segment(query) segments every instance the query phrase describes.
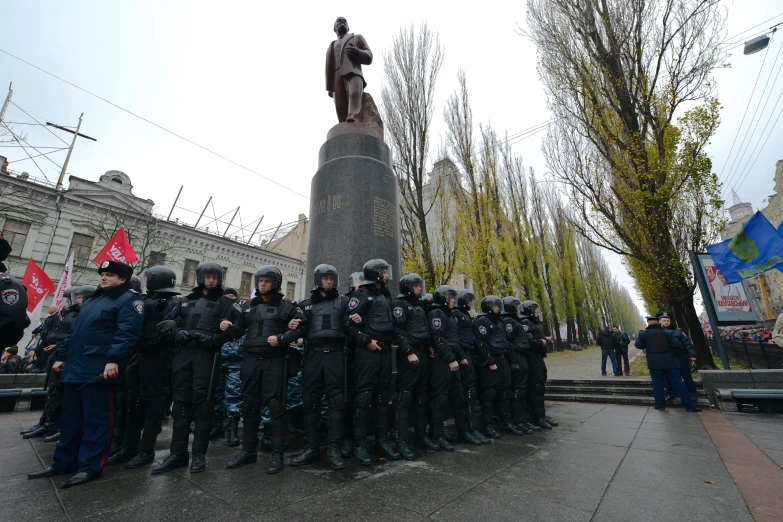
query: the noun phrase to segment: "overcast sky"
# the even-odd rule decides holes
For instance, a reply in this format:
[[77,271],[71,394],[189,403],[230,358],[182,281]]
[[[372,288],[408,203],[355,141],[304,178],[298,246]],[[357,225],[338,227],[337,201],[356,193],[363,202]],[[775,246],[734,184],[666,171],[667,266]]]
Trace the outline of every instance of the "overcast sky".
[[[317,165],[317,155],[330,127],[336,123],[333,101],[325,95],[324,60],[336,16],[346,16],[352,32],[363,33],[376,57],[373,65],[364,68],[369,92],[379,98],[383,75],[383,54],[402,25],[428,23],[445,47],[445,58],[438,81],[434,152],[444,130],[442,111],[447,96],[455,89],[457,70],[465,69],[476,122],[490,122],[501,132],[512,134],[549,119],[544,93],[536,72],[536,50],[530,42],[515,33],[516,24],[525,25],[525,2],[483,0],[464,8],[446,1],[348,2],[217,2],[138,0],[133,2],[8,0],[3,3],[3,28],[0,48],[307,196]],[[121,170],[131,177],[136,195],[154,200],[159,213],[167,215],[180,187],[184,186],[178,205],[199,213],[211,194],[218,216],[240,206],[244,225],[265,215],[261,229],[296,220],[298,213],[309,214],[309,200],[198,148],[11,57],[0,52],[0,96],[10,81],[14,82],[14,102],[40,120],[75,126],[81,112],[85,113],[82,132],[98,139],[97,143],[79,140],[67,172],[94,181],[107,170]],[[723,168],[758,76],[760,80],[734,150],[738,150],[783,40],[780,36],[771,45],[759,77],[764,52],[744,57],[740,46],[729,59],[733,68],[716,72],[723,122],[710,148],[715,170],[725,180],[736,153]],[[758,208],[773,189],[774,163],[783,157],[780,147],[783,122],[778,123],[767,142],[737,193]],[[736,0],[723,3],[729,12],[727,33],[730,37],[778,14],[782,15],[748,34],[753,34],[783,19],[783,3],[778,0]],[[769,102],[757,110],[761,123],[741,164],[745,164],[783,88],[783,82],[774,82],[783,60],[778,61],[768,85]],[[539,133],[513,146],[540,175],[546,173]],[[35,146],[56,146],[61,142],[39,127],[17,126]],[[633,284],[617,256],[606,255],[618,280],[633,292]],[[35,159],[51,181],[56,180],[59,168],[43,158]],[[42,176],[30,160],[11,164],[12,169]],[[4,120],[16,122],[31,121],[17,108],[11,105]],[[2,153],[14,161],[26,157],[19,149],[4,148]],[[176,209],[173,215],[193,224],[197,216]],[[771,127],[783,106],[782,99],[770,121]],[[61,165],[65,152],[50,156]]]

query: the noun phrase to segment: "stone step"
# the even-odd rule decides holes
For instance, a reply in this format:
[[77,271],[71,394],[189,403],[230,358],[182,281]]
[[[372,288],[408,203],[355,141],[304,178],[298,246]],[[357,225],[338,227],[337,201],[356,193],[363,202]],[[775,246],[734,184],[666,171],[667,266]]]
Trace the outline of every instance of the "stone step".
[[[608,395],[633,395],[652,396],[653,392],[652,387],[623,387],[619,386],[611,387],[583,386],[566,386],[554,385],[547,383],[546,388],[547,392],[560,393],[585,394]],[[706,397],[706,393],[703,389],[697,388],[697,395],[701,397]]]
[[[556,401],[581,402],[627,404],[651,406],[655,404],[654,399],[651,395],[647,396],[637,395],[615,395],[593,394],[558,393],[546,391],[545,400]],[[699,397],[696,404],[700,407],[707,408],[711,406],[708,400],[703,397]],[[682,407],[682,403],[678,398],[671,401],[667,401],[667,406]]]
[[[609,387],[620,386],[630,388],[635,387],[652,388],[651,379],[643,377],[617,377],[613,378],[593,379],[562,379],[552,378],[547,380],[547,385],[572,386]],[[701,388],[702,384],[700,380],[695,381],[697,388]]]

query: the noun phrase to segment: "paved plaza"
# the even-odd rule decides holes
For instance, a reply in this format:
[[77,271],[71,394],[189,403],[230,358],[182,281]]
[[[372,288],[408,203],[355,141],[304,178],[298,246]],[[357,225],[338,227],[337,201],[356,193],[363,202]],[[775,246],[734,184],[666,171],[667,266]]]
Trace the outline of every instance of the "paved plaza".
[[[222,520],[448,520],[651,521],[672,520],[741,522],[783,520],[783,473],[781,469],[783,416],[729,415],[711,411],[697,415],[674,409],[662,412],[646,407],[567,403],[548,403],[549,414],[561,423],[552,431],[524,437],[504,436],[500,442],[478,448],[459,444],[455,453],[426,453],[413,462],[382,462],[376,458],[373,467],[363,468],[351,462],[345,471],[331,471],[323,462],[303,468],[288,468],[275,477],[264,473],[269,454],[262,454],[258,464],[230,471],[224,467],[237,450],[215,442],[209,449],[207,472],[194,475],[183,469],[161,476],[151,476],[148,468],[127,471],[122,467],[108,467],[101,478],[87,485],[65,490],[60,489],[61,478],[28,481],[25,474],[50,464],[54,445],[38,439],[24,441],[17,432],[37,419],[37,413],[0,414],[0,436],[5,443],[0,461],[0,520],[14,521],[105,520],[169,520],[173,521]],[[167,425],[158,440],[156,460],[164,458],[171,432]],[[301,442],[292,436],[292,451]]]

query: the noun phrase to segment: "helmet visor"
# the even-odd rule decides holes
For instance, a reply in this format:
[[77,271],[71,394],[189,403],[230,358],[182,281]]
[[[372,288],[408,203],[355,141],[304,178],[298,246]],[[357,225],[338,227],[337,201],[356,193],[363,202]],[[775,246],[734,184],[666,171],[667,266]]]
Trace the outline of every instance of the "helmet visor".
[[318,288],[326,291],[335,289],[339,286],[338,274],[331,272],[315,275],[315,286]]
[[222,285],[222,279],[223,275],[222,270],[215,269],[211,268],[206,268],[198,271],[198,278],[197,282],[201,285],[203,285],[209,288],[214,288],[218,287]]

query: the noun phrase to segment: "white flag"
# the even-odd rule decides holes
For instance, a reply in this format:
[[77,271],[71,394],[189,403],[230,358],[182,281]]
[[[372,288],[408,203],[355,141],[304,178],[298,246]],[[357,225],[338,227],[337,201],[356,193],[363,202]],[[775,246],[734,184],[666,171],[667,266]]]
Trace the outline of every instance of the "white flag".
[[40,320],[43,304],[43,298],[32,312],[26,312],[31,321],[30,325],[25,330],[23,337],[17,344],[19,348],[19,355],[24,357],[28,351],[31,351],[35,349],[35,345],[30,345],[33,338],[32,332],[40,325]]
[[74,251],[72,251],[69,259],[65,266],[64,272],[59,282],[55,292],[53,302],[52,304],[56,306],[61,310],[65,304],[65,300],[63,297],[64,292],[71,287],[73,278],[72,275],[74,260]]

